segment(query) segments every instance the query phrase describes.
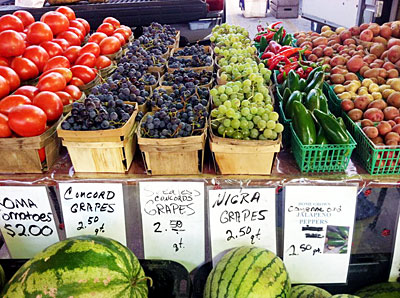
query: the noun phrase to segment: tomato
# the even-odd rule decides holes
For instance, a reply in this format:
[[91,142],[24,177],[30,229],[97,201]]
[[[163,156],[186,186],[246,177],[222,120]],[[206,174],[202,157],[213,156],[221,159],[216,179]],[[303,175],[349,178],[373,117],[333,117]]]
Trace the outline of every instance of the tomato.
[[80,39],[74,32],[70,31],[64,31],[57,35],[57,38],[62,38],[68,41],[70,46],[74,45],[79,46],[81,45],[81,41]]
[[125,37],[120,33],[114,33],[112,36],[117,38],[120,42],[121,46],[125,45],[126,44]]
[[91,68],[94,68],[96,63],[96,57],[94,54],[90,53],[84,53],[83,55],[79,56],[75,63],[75,65],[85,65]]
[[19,135],[23,137],[28,137],[37,136],[43,133],[46,129],[47,116],[43,110],[38,107],[31,105],[21,105],[16,107],[11,110],[8,116],[8,122],[10,129]]
[[13,108],[20,105],[31,105],[32,101],[27,97],[23,95],[17,95],[13,94],[8,96],[4,98],[0,101],[0,113],[2,113],[6,115],[8,115],[12,108]]
[[40,44],[40,46],[44,48],[47,52],[48,53],[50,58],[55,57],[53,56],[58,56],[62,55],[63,51],[60,45],[54,42],[50,41],[47,41]]
[[77,87],[85,85],[85,84],[80,78],[74,77],[73,77],[70,82],[70,85],[76,86]]
[[125,25],[121,25],[120,28],[122,28],[128,32],[130,37],[132,35],[132,31],[131,28]]
[[43,163],[45,161],[46,157],[45,147],[41,147],[43,148],[38,149],[39,159],[40,157],[40,162]]
[[115,29],[113,25],[109,23],[104,23],[102,24],[97,28],[96,32],[100,32],[104,33],[108,36],[111,36],[113,33]]
[[62,49],[64,52],[69,46],[70,48],[70,45],[68,41],[62,38],[56,38],[52,40],[52,42],[57,43]]
[[19,87],[16,91],[15,91],[13,95],[23,95],[27,97],[31,100],[39,93],[38,87],[27,85]]
[[80,46],[70,46],[65,52],[64,50],[63,56],[65,56],[69,61],[72,65],[75,62],[79,55],[81,48]]
[[76,18],[76,20],[80,22],[85,28],[86,32],[86,34],[89,34],[90,30],[90,25],[88,21],[82,18]]
[[104,55],[113,54],[119,51],[121,47],[121,44],[118,38],[116,37],[111,36],[104,39],[99,43],[101,54]]
[[70,94],[73,99],[76,100],[80,99],[82,95],[82,92],[77,86],[73,85],[69,85],[62,91],[64,91]]
[[47,117],[47,121],[51,121],[58,120],[62,114],[63,112],[63,105],[61,100],[58,96],[58,95],[53,92],[46,91],[42,91],[34,97],[33,102],[32,100],[33,105],[34,105],[42,109],[45,113]]
[[76,20],[72,20],[71,22],[70,20],[70,27],[73,27],[79,29],[84,36],[87,36],[85,35],[89,33],[86,30],[85,26],[80,22]]
[[110,17],[106,17],[103,21],[103,23],[108,23],[112,24],[115,29],[119,28],[120,27],[120,23],[116,18]]
[[83,65],[75,65],[71,67],[71,72],[72,70],[73,77],[76,77],[80,79],[86,84],[92,81],[96,76],[96,74],[93,69],[87,66]]
[[26,58],[22,57],[15,57],[11,63],[11,68],[18,74],[19,78],[23,81],[29,80],[37,77],[39,73],[38,67],[30,60]]
[[27,37],[26,39],[29,43],[37,45],[42,43],[44,42],[51,41],[53,38],[53,34],[50,27],[46,24],[42,22],[35,22],[29,26],[27,33]]
[[107,67],[111,65],[112,63],[112,61],[106,56],[102,55],[97,58],[95,66],[98,69],[102,69]]
[[12,133],[9,127],[8,122],[8,117],[5,115],[0,113],[0,138],[10,137],[12,134]]
[[67,17],[69,21],[77,19],[76,18],[75,13],[70,7],[66,6],[59,6],[55,11],[63,14]]
[[57,95],[61,100],[63,104],[63,106],[65,106],[70,104],[74,102],[74,100],[70,94],[64,91],[59,91],[54,93],[58,94]]
[[41,18],[40,21],[45,23],[48,24],[52,31],[54,35],[56,35],[62,32],[67,30],[69,26],[69,21],[67,17],[63,14],[55,11],[51,11],[44,13]]
[[20,86],[20,79],[18,76],[18,75],[12,68],[4,66],[0,66],[0,76],[1,76],[6,79],[9,84],[10,90],[10,92],[15,90],[16,89]]
[[48,91],[55,92],[63,90],[66,86],[66,80],[63,75],[57,72],[51,72],[41,77],[37,85],[37,88],[41,91]]
[[25,49],[25,45],[24,41],[22,37],[18,32],[11,30],[7,30],[0,33],[0,56],[7,57],[12,57],[22,55]]
[[125,41],[128,41],[131,35],[128,30],[127,30],[124,28],[119,28],[115,30],[114,33],[115,35],[115,33],[119,33],[123,35],[125,39]]
[[10,64],[10,62],[7,58],[3,57],[0,56],[0,66],[9,66]]
[[79,53],[79,57],[80,56],[86,53],[91,53],[95,55],[97,58],[100,54],[100,48],[98,44],[94,42],[88,42],[82,47]]
[[107,35],[105,33],[101,32],[96,32],[92,34],[89,39],[88,42],[93,42],[99,44],[103,39],[107,37]]
[[67,31],[70,31],[76,34],[80,40],[81,44],[84,41],[85,37],[83,34],[78,28],[74,27],[69,27]]
[[24,52],[23,57],[27,58],[33,62],[35,63],[35,64],[38,68],[39,72],[42,72],[45,65],[48,61],[50,57],[46,50],[43,47],[35,45],[34,45],[27,47]]
[[23,10],[18,10],[13,13],[13,15],[17,17],[22,21],[23,25],[25,28],[29,26],[31,24],[35,22],[35,20],[31,13],[27,11]]
[[23,32],[19,32],[19,33],[23,39],[25,42],[26,40],[27,35]]
[[58,67],[60,68],[55,68],[48,70],[42,74],[39,78],[40,81],[41,79],[41,78],[50,73],[58,73],[62,75],[66,81],[67,84],[72,78],[72,73],[70,69],[66,68]]
[[10,93],[10,87],[8,82],[4,77],[0,75],[0,98],[2,98]]
[[23,32],[24,28],[23,22],[16,16],[9,14],[7,14],[0,17],[0,32],[7,30],[13,30],[17,32]]
[[62,56],[57,56],[50,58],[43,70],[45,72],[48,70],[55,68],[60,68],[58,67],[65,68],[70,68],[70,63],[68,59],[66,57]]

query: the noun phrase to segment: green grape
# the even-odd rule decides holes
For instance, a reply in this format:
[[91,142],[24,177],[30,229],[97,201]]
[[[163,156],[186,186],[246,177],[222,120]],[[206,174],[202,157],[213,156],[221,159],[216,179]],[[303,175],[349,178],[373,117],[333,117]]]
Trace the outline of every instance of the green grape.
[[267,121],[267,128],[273,130],[275,128],[276,124],[276,122],[272,120],[268,120],[270,121]]
[[244,100],[241,102],[241,106],[244,107],[248,107],[250,105],[250,101],[248,100]]
[[218,90],[214,88],[210,90],[210,95],[214,97],[218,95]]
[[238,98],[238,95],[234,93],[232,94],[228,97],[232,100],[233,100]]
[[213,99],[213,103],[216,104],[214,105],[218,107],[219,106],[222,104],[219,98],[215,99]]
[[218,128],[218,134],[222,136],[225,132],[225,127],[222,125],[221,124]]
[[[252,119],[248,119],[246,116],[246,118],[248,121],[248,125],[249,129],[253,129],[254,127],[254,121],[253,123]],[[248,116],[253,116],[251,114]]]
[[265,109],[269,111],[270,112],[274,111],[273,110],[273,106],[271,104],[267,104],[265,107]]
[[258,130],[253,128],[253,130],[252,128],[250,132],[250,136],[252,139],[256,139],[257,138],[259,134]]
[[218,110],[217,109],[213,109],[211,112],[211,116],[212,118],[216,118],[218,114]]
[[236,111],[234,117],[232,118],[236,119],[240,119],[241,117],[241,116],[240,112]]
[[245,119],[244,119],[240,121],[240,128],[243,129],[248,129],[248,121]]
[[235,114],[235,110],[232,108],[228,108],[226,112],[226,116],[230,118],[233,118]]
[[269,115],[269,119],[273,120],[274,121],[278,121],[279,117],[279,114],[276,112],[270,112]]
[[237,119],[233,119],[231,122],[231,127],[234,129],[238,129],[240,126],[240,121]]
[[250,136],[250,130],[248,129],[242,129],[241,132],[244,138],[246,138]]
[[245,97],[243,93],[239,93],[238,92],[237,97],[239,100],[244,100]]
[[248,137],[244,137],[243,140],[250,140],[250,138]]
[[243,81],[243,87],[247,86],[250,87],[252,83],[251,82],[249,79],[245,79],[247,80]]
[[270,129],[266,129],[263,131],[263,135],[266,139],[270,139],[272,135],[272,130]]
[[257,113],[260,117],[261,116],[265,113],[265,108],[261,107],[258,107]]
[[268,113],[263,113],[262,116],[261,116],[264,121],[269,121],[269,117]]
[[231,108],[232,106],[232,102],[230,100],[226,100],[223,104],[226,108]]
[[261,121],[262,120],[260,116],[256,115],[257,116],[254,116],[252,120],[255,125],[257,125],[259,121]]
[[225,94],[221,94],[220,96],[220,100],[223,102],[226,102],[224,101],[228,100],[228,96]]
[[226,114],[227,110],[227,109],[224,105],[220,105],[218,108],[219,113],[224,114]]
[[231,120],[229,119],[224,119],[223,124],[225,127],[230,127],[231,123]]
[[241,102],[240,101],[239,99],[236,99],[232,100],[232,105],[237,108],[240,107]]
[[237,67],[237,68],[239,72],[244,70],[245,69],[245,65],[241,64],[240,63]]
[[225,113],[220,113],[219,111],[217,118],[220,119],[225,118]]
[[[268,74],[268,69],[266,68],[260,68],[260,73],[264,76],[266,74]],[[264,65],[262,64],[261,64],[259,65]]]
[[242,90],[243,90],[244,93],[250,93],[251,91],[251,87],[248,86],[244,86]]
[[263,94],[266,94],[264,93],[268,94],[268,88],[267,88],[263,85],[259,87],[258,90],[260,92]]
[[264,82],[264,78],[261,76],[257,76],[256,80],[254,80],[258,83],[263,83]]
[[257,107],[254,107],[254,106],[250,108],[250,110],[251,114],[256,115],[258,111]]
[[213,36],[211,36],[210,39],[211,42],[213,42],[217,39]]
[[236,93],[240,91],[240,86],[234,85],[232,88],[233,92]]
[[279,133],[283,132],[284,128],[284,127],[281,123],[277,123],[274,129],[275,132]]
[[272,132],[270,139],[274,139],[272,140],[276,139],[278,135],[277,136],[277,132],[273,131]]
[[224,94],[225,92],[225,87],[226,86],[222,85],[218,87],[218,93],[220,94]]
[[261,133],[258,137],[259,140],[265,140],[268,138],[264,138],[266,137],[262,134]]
[[250,113],[250,109],[247,107],[243,107],[241,110],[241,114],[244,116],[248,116]]
[[262,130],[265,129],[267,122],[264,120],[262,119],[257,122],[257,127]]
[[257,77],[257,75],[253,73],[249,75],[249,80],[251,81],[255,81]]
[[234,133],[234,129],[232,127],[228,127],[227,129],[226,127],[225,133],[228,137],[232,137]]
[[233,138],[236,139],[243,139],[243,134],[240,132],[239,131],[235,131],[233,135]]
[[220,77],[222,79],[220,80],[227,81],[228,79],[228,75],[226,73],[222,73]]
[[261,93],[257,93],[254,95],[254,99],[256,102],[260,102],[263,101],[263,97],[264,98],[262,94]]
[[231,87],[226,87],[225,90],[225,94],[229,95],[233,93],[233,91]]

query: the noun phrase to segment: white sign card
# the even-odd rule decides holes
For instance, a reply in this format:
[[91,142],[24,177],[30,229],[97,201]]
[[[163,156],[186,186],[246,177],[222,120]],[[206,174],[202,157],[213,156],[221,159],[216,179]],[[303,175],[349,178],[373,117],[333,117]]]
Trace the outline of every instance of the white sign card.
[[201,264],[205,262],[204,199],[204,182],[139,182],[140,194],[140,200],[143,230],[144,252],[145,257],[149,259],[167,259],[179,262],[184,265],[189,272]]
[[357,186],[285,186],[284,238],[284,262],[293,283],[346,283],[347,277],[355,216]]
[[123,188],[121,183],[60,183],[59,188],[65,228],[67,237],[72,237],[82,235],[97,235],[111,238],[118,241],[126,246],[126,237],[125,218],[123,194]]
[[394,250],[389,278],[389,282],[397,282],[400,277],[400,218],[398,218],[397,225],[397,229],[395,241]]
[[58,234],[48,196],[45,186],[0,186],[0,228],[10,254],[12,258],[30,258],[49,246],[59,241]]
[[252,245],[253,246],[262,247],[276,253],[276,219],[275,188],[244,188],[232,189],[227,189],[209,190],[209,204],[210,232],[213,262],[215,264],[226,251],[235,247]]

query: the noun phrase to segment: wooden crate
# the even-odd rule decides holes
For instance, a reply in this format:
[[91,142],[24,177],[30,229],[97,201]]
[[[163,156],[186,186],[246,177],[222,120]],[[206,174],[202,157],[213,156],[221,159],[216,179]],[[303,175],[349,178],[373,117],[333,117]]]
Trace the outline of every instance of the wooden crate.
[[249,140],[239,140],[219,137],[214,135],[210,126],[210,133],[209,144],[216,166],[221,174],[254,175],[270,175],[276,153],[280,151],[281,143],[281,135],[280,133],[278,139],[273,141]]
[[62,143],[67,148],[73,165],[76,172],[100,172],[123,173],[129,169],[135,153],[136,147],[135,120],[138,108],[135,102],[135,109],[129,120],[121,128],[109,130],[85,131],[79,131],[63,130],[60,123],[57,129],[58,136],[62,139]]
[[143,160],[146,168],[147,174],[152,175],[196,175],[201,173],[203,169],[204,155],[204,149],[207,136],[207,128],[204,128],[202,135],[188,137],[165,139],[146,138],[141,136],[140,125],[139,126],[137,134],[139,147],[142,153]]
[[[62,119],[60,118],[58,122],[52,125],[49,129],[39,136],[18,138],[0,138],[0,172],[5,173],[41,173],[48,170],[55,162],[59,155],[60,141],[57,137],[56,130]],[[38,150],[44,147],[46,157],[42,164]]]

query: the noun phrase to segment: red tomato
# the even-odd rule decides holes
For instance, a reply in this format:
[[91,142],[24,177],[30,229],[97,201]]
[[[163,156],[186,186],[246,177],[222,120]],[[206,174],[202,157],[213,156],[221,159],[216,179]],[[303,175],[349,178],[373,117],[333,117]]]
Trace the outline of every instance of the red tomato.
[[23,32],[24,28],[23,22],[16,16],[9,14],[7,14],[0,17],[0,32],[7,30],[13,30],[17,32]]
[[50,27],[46,24],[42,22],[35,22],[29,26],[27,33],[27,37],[26,39],[29,43],[37,45],[43,43],[41,42],[51,41],[53,38],[53,34]]
[[80,46],[70,46],[65,52],[64,50],[63,56],[64,56],[68,59],[71,64],[75,64],[74,63],[78,57],[80,52],[81,48]]
[[108,36],[111,36],[113,34],[114,30],[115,29],[113,25],[109,23],[105,23],[101,24],[97,29],[96,32],[100,32],[104,33]]
[[70,31],[76,34],[80,40],[81,44],[84,41],[85,37],[83,34],[78,28],[74,27],[69,27],[67,31]]
[[94,54],[90,53],[84,53],[83,55],[79,56],[75,63],[75,65],[85,65],[91,68],[94,68],[96,63],[96,57]]
[[62,75],[66,81],[67,84],[72,78],[72,73],[70,69],[66,68],[63,68],[59,67],[61,68],[54,68],[49,70],[45,72],[40,76],[39,80],[44,76],[50,73],[58,73]]
[[62,56],[56,56],[49,59],[43,70],[45,72],[48,70],[55,68],[60,68],[58,67],[65,68],[70,68],[70,63],[68,59],[66,57]]
[[70,94],[64,91],[59,91],[55,93],[58,95],[62,102],[64,106],[68,105],[74,102],[74,100]]
[[47,41],[40,44],[40,46],[44,48],[47,52],[48,53],[50,58],[53,58],[51,57],[62,55],[63,51],[60,45],[54,42],[50,41]]
[[37,88],[41,91],[48,91],[55,92],[63,90],[66,86],[66,80],[62,74],[56,72],[52,72],[42,76],[37,85]]
[[125,28],[119,28],[115,30],[114,33],[115,35],[115,33],[119,33],[123,35],[126,41],[128,41],[129,37],[130,39],[131,33]]
[[27,11],[23,10],[18,10],[13,13],[13,15],[17,17],[22,21],[23,25],[25,28],[29,26],[31,24],[35,22],[35,20],[31,13]]
[[80,56],[86,53],[91,53],[95,55],[97,58],[100,54],[100,48],[98,44],[93,42],[88,42],[88,43],[84,45],[81,49],[79,53],[79,57]]
[[45,23],[48,24],[52,31],[54,35],[56,35],[62,32],[67,30],[69,26],[69,21],[67,17],[63,14],[55,11],[51,11],[44,13],[41,18],[40,21]]
[[112,36],[117,38],[120,42],[121,46],[125,45],[126,44],[125,37],[120,33],[114,33]]
[[27,35],[23,32],[19,32],[19,33],[24,40],[25,42],[26,40]]
[[116,18],[110,17],[106,17],[103,21],[103,23],[108,23],[112,24],[115,29],[119,28],[120,27],[120,23]]
[[4,77],[0,76],[0,98],[2,98],[8,95],[10,91],[10,87],[8,82]]
[[15,57],[11,63],[11,68],[18,74],[19,78],[23,81],[32,79],[37,77],[39,73],[38,67],[30,60],[26,58],[20,57]]
[[99,45],[100,47],[101,54],[104,55],[113,54],[119,51],[121,47],[121,44],[118,38],[111,36],[102,40]]
[[68,41],[70,46],[74,45],[79,46],[81,45],[81,41],[80,39],[74,32],[70,31],[64,31],[57,35],[57,38],[62,38]]
[[0,33],[0,56],[7,57],[12,57],[22,55],[25,49],[25,45],[24,41],[22,37],[18,32],[11,30],[7,30]]
[[97,58],[95,66],[98,69],[102,69],[111,65],[112,63],[112,61],[106,56],[102,55]]
[[74,77],[73,77],[70,82],[70,85],[76,86],[77,87],[85,85],[85,84],[80,78]]
[[74,78],[75,77],[81,79],[84,84],[86,84],[90,82],[94,79],[96,75],[92,68],[88,67],[84,65],[75,65],[71,67],[71,70]]
[[43,133],[46,129],[47,116],[43,110],[35,106],[31,105],[20,105],[20,106],[13,108],[10,112],[8,116],[8,122],[10,129],[19,135],[23,137],[30,137],[39,135]]
[[129,34],[130,37],[132,35],[132,31],[131,28],[125,25],[121,25],[120,28],[122,28],[126,30]]
[[0,101],[0,113],[2,113],[6,115],[8,115],[12,108],[13,108],[20,105],[30,105],[32,104],[31,100],[27,97],[23,95],[17,95],[13,94],[8,96],[4,98]]
[[4,66],[0,66],[0,76],[1,76],[6,79],[9,84],[10,90],[10,92],[15,90],[16,89],[20,86],[20,79],[18,76],[18,75],[12,68]]
[[50,57],[46,50],[43,47],[35,45],[34,45],[27,47],[24,52],[23,57],[27,58],[33,62],[35,63],[35,64],[38,68],[39,72],[42,72],[45,65],[48,61]]
[[34,86],[26,85],[20,87],[15,91],[13,95],[23,95],[27,97],[31,100],[39,93],[39,90]]
[[68,19],[70,21],[75,19],[76,18],[75,13],[70,7],[66,6],[61,6],[57,8],[56,11],[57,12],[64,14]]
[[85,19],[81,18],[76,18],[76,20],[80,22],[85,28],[86,32],[86,34],[89,34],[90,30],[90,25]]
[[58,44],[62,49],[64,52],[69,46],[70,48],[70,45],[68,41],[62,38],[56,38],[51,41],[54,42]]
[[80,22],[76,20],[72,20],[71,22],[70,20],[70,27],[78,28],[85,37],[88,32],[86,30],[85,26]]
[[33,102],[32,100],[33,105],[34,105],[42,109],[45,113],[47,117],[47,121],[51,121],[58,120],[62,114],[63,112],[63,105],[61,99],[53,92],[46,91],[42,91],[34,97]]
[[69,85],[62,91],[64,91],[70,94],[73,99],[76,100],[80,99],[82,95],[82,92],[77,86],[73,85]]
[[45,161],[46,157],[45,147],[41,147],[43,148],[38,149],[38,152],[40,160],[42,163]]
[[5,115],[0,113],[0,138],[10,137],[12,134],[12,133],[9,127],[8,122],[8,117]]
[[96,32],[92,34],[89,39],[88,42],[93,42],[99,44],[103,39],[107,37],[107,35],[105,33],[101,32]]
[[0,56],[0,65],[3,66],[9,66],[10,64],[10,62],[7,58],[3,57]]

